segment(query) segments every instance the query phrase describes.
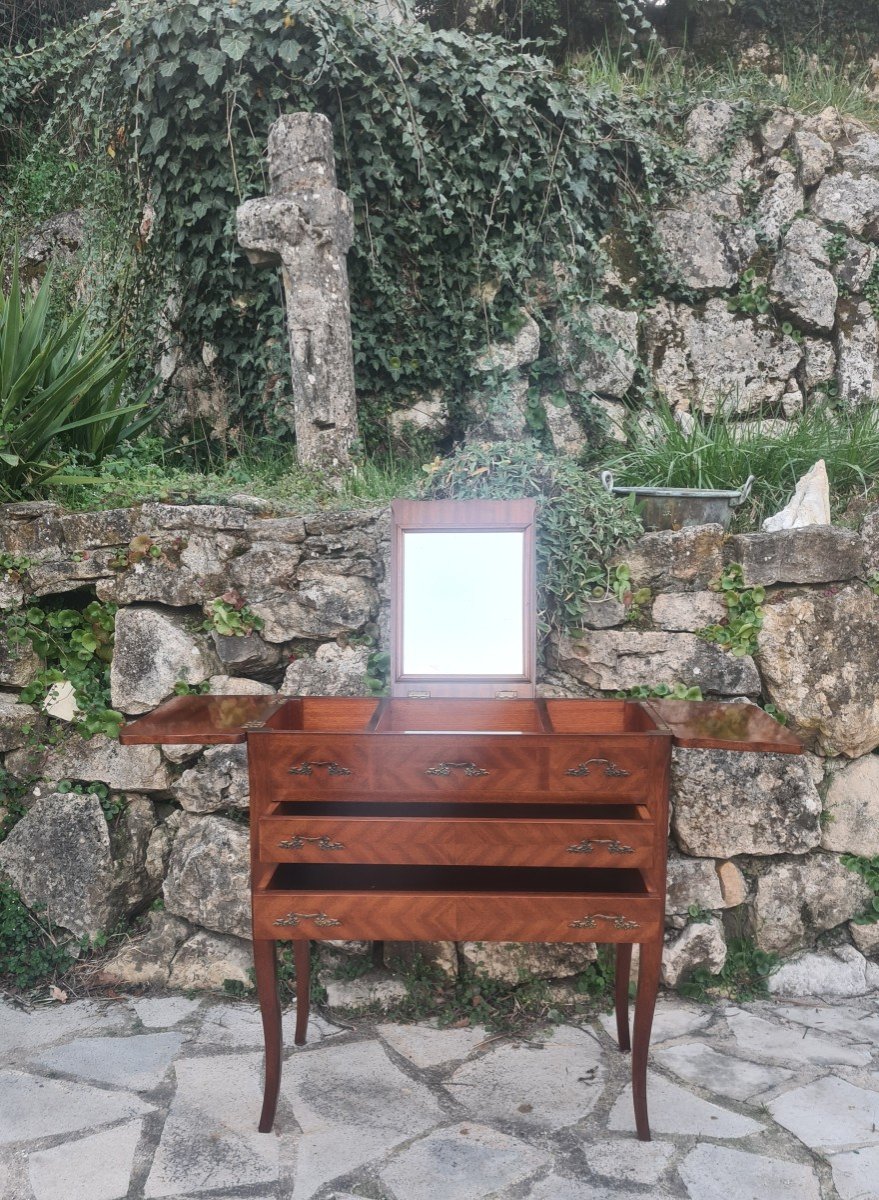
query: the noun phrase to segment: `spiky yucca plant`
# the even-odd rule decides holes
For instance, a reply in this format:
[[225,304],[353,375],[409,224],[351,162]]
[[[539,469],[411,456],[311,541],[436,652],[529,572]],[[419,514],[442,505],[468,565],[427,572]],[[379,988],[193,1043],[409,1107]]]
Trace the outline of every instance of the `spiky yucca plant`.
[[91,467],[150,422],[153,414],[143,415],[144,399],[128,406],[120,402],[129,367],[127,355],[119,352],[114,330],[90,340],[85,329],[87,310],[82,307],[60,322],[50,322],[52,272],[49,268],[35,297],[22,292],[17,247],[13,256],[8,293],[0,295],[0,500],[7,501],[38,494],[48,486],[83,482],[83,475],[69,473],[72,458]]

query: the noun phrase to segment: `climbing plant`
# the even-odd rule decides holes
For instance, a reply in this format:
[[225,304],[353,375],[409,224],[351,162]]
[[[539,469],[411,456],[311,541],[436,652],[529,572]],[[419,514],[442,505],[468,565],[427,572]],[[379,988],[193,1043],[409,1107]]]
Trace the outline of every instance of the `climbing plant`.
[[[277,277],[257,273],[236,245],[234,215],[240,201],[267,191],[264,157],[268,127],[280,113],[302,109],[324,111],[333,122],[339,183],[352,199],[358,227],[349,260],[361,425],[368,441],[377,442],[388,409],[441,384],[447,397],[462,395],[475,356],[489,335],[508,324],[522,301],[547,304],[546,280],[563,279],[569,294],[588,294],[596,242],[621,207],[654,201],[680,173],[657,107],[557,73],[549,61],[495,37],[384,22],[370,6],[326,0],[239,0],[210,5],[199,0],[127,0],[89,18],[44,47],[0,58],[0,128],[17,123],[28,106],[42,105],[43,130],[32,153],[57,142],[110,160],[139,202],[129,238],[143,301],[166,281],[171,282],[173,322],[195,349],[209,341],[238,411],[253,429],[257,413],[270,430],[284,427],[288,386],[281,299]],[[161,309],[128,308],[128,336],[151,349]]]

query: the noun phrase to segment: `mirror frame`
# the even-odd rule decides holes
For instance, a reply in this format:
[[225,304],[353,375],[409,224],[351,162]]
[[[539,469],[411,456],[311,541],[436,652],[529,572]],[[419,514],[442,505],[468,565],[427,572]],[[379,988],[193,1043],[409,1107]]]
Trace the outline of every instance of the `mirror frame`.
[[[391,661],[390,696],[417,698],[435,697],[526,698],[536,695],[536,606],[535,499],[510,500],[446,500],[424,501],[397,500],[392,502],[391,581]],[[402,669],[404,601],[403,586],[404,536],[408,532],[519,532],[523,534],[524,569],[522,602],[524,639],[523,656],[524,669],[522,675],[403,675]]]

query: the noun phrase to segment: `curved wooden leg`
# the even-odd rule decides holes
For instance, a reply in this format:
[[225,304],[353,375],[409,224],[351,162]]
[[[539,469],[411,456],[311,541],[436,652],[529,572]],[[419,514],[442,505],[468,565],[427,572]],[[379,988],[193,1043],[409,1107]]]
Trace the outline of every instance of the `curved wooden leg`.
[[310,941],[296,939],[293,944],[296,982],[296,1023],[294,1039],[297,1046],[305,1045],[310,1002]]
[[646,1074],[650,1037],[660,974],[663,942],[661,937],[647,943],[640,943],[639,975],[635,1011],[632,1062],[633,1099],[638,1140],[650,1141],[646,1086]]
[[258,1128],[260,1132],[270,1132],[273,1125],[279,1092],[282,1057],[281,1009],[278,988],[276,945],[275,939],[253,939],[254,960],[257,990],[263,1024],[265,1053],[265,1078],[263,1106]]
[[615,971],[615,1006],[618,1043],[621,1051],[626,1052],[631,1050],[629,1023],[629,987],[633,944],[620,942],[616,946]]

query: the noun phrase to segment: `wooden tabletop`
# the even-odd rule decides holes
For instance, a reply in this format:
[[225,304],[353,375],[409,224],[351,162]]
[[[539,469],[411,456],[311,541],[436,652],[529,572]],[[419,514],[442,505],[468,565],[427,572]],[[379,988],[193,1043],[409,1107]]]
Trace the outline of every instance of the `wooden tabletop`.
[[731,703],[652,699],[641,702],[654,717],[661,728],[665,727],[672,733],[675,745],[686,748],[797,754],[802,753],[802,744],[796,736],[762,709],[751,703]]

